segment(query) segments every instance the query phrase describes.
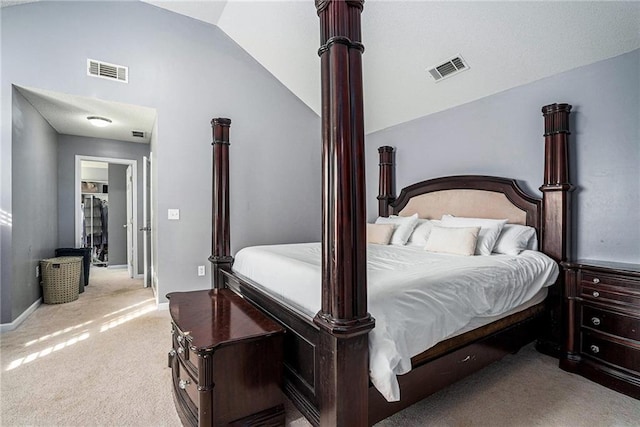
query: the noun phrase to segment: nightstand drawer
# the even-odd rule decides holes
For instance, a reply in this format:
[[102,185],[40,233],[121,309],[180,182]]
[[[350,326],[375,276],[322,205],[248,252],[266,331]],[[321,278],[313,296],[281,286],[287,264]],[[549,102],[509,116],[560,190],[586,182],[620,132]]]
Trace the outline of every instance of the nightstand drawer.
[[637,291],[640,292],[640,280],[632,277],[620,277],[620,275],[598,272],[600,271],[582,270],[581,281],[584,284],[589,284],[607,286],[619,286],[636,288]]
[[640,295],[636,295],[622,290],[607,287],[603,287],[596,285],[588,285],[590,286],[583,285],[581,288],[580,296],[586,300],[619,305],[626,306],[633,308],[640,308]]
[[191,376],[198,378],[197,355],[190,350],[190,345],[189,336],[181,332],[177,326],[173,325],[173,347],[179,360],[190,372]]
[[640,341],[640,318],[610,311],[584,304],[582,307],[582,314],[581,325],[584,327],[633,340]]
[[640,280],[632,278],[622,277],[620,275],[616,275],[586,270],[588,271],[582,271],[580,277],[580,285],[588,287],[593,287],[595,286],[602,289],[626,293],[632,295],[634,294],[640,298]]
[[607,340],[603,337],[583,330],[582,335],[582,343],[581,350],[582,354],[592,357],[628,370],[636,373],[640,373],[640,348],[629,345],[624,345],[620,343]]
[[196,379],[190,375],[188,371],[179,359],[176,357],[172,365],[172,376],[175,398],[181,402],[182,407],[186,409],[190,418],[198,420],[199,404],[198,384]]
[[178,388],[186,393],[195,406],[198,407],[199,400],[198,395],[198,384],[196,379],[191,376],[182,363],[179,363],[178,382]]

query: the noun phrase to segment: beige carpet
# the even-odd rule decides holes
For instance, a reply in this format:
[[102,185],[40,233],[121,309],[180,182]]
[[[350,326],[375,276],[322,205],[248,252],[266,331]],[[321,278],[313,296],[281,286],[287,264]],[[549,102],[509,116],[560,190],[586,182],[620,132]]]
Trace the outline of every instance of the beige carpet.
[[[168,312],[155,310],[152,290],[142,288],[142,281],[128,279],[124,270],[92,268],[90,285],[77,301],[59,305],[42,305],[17,330],[0,335],[1,381],[0,426],[180,426],[171,396],[170,371],[167,367],[167,353],[170,348],[170,322]],[[507,358],[382,422],[379,426],[640,426],[640,402],[558,369],[556,360],[539,354],[530,346]],[[309,426],[292,406],[288,405],[287,426]]]

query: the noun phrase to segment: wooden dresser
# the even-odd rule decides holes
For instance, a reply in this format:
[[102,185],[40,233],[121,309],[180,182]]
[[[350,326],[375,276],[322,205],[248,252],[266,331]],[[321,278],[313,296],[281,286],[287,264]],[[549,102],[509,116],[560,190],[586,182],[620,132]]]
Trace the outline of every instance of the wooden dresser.
[[564,319],[565,327],[560,367],[565,370],[576,373],[627,395],[640,399],[640,264],[631,264],[585,260],[563,263],[565,274]]
[[282,342],[284,329],[229,289],[171,293],[167,295],[172,322],[172,348],[169,353],[169,365],[172,369],[174,399],[179,416],[184,426],[277,426],[284,425],[283,395],[280,390],[282,375]]

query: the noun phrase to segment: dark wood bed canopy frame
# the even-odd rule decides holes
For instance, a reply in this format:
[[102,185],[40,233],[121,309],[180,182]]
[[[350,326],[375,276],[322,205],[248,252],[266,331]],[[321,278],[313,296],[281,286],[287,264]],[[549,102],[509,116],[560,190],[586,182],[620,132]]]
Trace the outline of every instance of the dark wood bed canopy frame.
[[[233,260],[230,249],[229,173],[229,119],[213,118],[213,181],[212,264],[214,288],[231,288],[285,327],[285,374],[283,390],[311,423],[324,426],[362,426],[371,425],[472,373],[537,338],[542,330],[544,303],[481,328],[443,342],[412,359],[413,371],[398,377],[401,389],[401,402],[387,402],[368,381],[368,333],[376,323],[367,310],[365,166],[363,103],[360,18],[364,0],[315,0],[321,30],[322,130],[322,308],[312,321],[268,295],[247,278],[231,271]],[[395,198],[394,167],[394,150],[390,147],[380,147],[379,216],[399,213],[411,197],[428,192],[449,189],[479,189],[503,193],[515,205],[527,212],[526,223],[537,228],[541,251],[559,262],[567,260],[570,238],[570,195],[568,145],[570,104],[552,104],[542,108],[545,124],[545,168],[541,199],[527,195],[514,180],[479,176],[463,176],[433,179],[407,187]]]

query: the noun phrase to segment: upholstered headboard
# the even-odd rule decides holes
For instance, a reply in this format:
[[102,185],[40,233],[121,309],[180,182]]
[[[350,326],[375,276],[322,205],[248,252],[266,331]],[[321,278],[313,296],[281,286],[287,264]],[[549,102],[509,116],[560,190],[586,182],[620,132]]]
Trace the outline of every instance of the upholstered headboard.
[[387,214],[397,214],[403,216],[408,216],[417,213],[420,218],[439,219],[445,214],[464,217],[507,219],[509,223],[528,225],[539,229],[541,214],[541,200],[526,194],[518,185],[515,180],[495,177],[466,175],[460,176],[445,177],[424,181],[404,188],[397,199],[389,205]]
[[499,219],[507,218],[509,223],[526,224],[526,212],[511,203],[504,194],[482,190],[461,190],[443,190],[416,196],[409,199],[406,206],[398,214],[402,216],[408,216],[418,213],[419,218],[439,219],[446,214],[462,217],[490,218]]

